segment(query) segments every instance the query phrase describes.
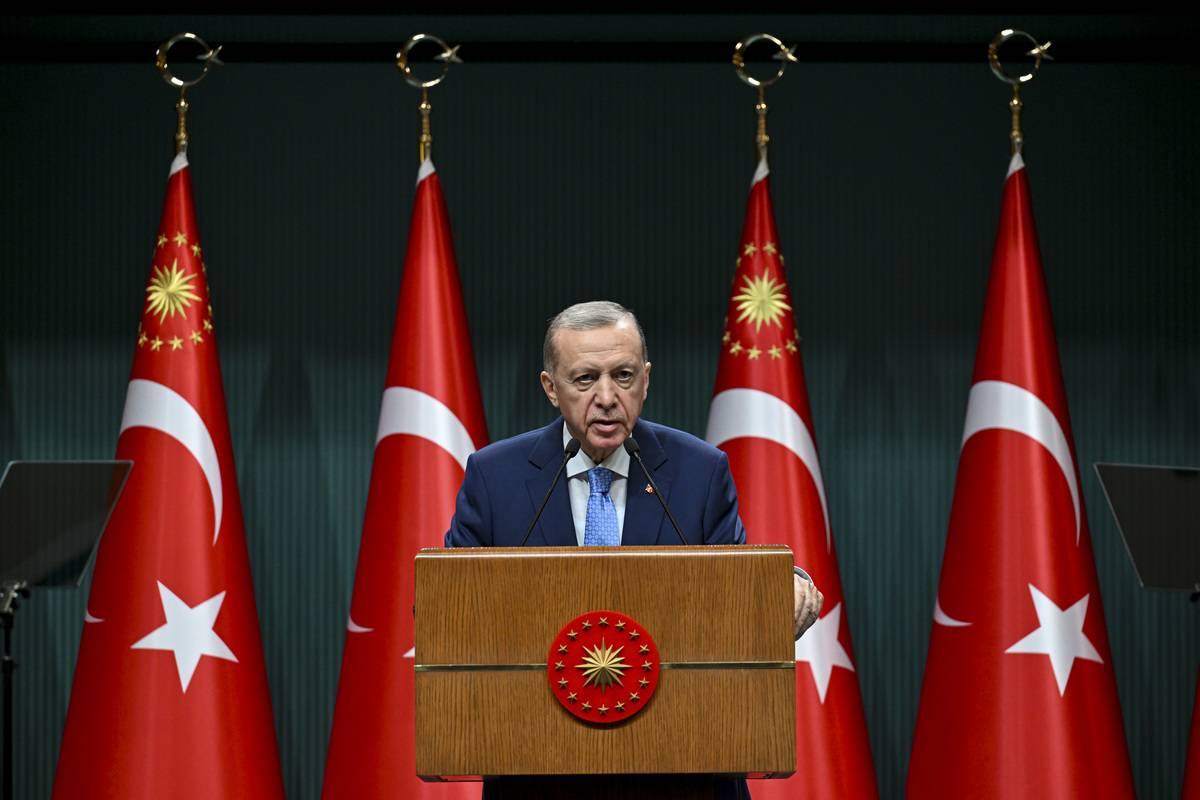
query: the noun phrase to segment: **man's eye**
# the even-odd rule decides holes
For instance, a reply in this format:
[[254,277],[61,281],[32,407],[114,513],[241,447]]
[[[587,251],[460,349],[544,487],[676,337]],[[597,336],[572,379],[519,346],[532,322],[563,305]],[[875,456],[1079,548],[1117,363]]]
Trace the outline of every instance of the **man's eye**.
[[586,375],[582,375],[574,378],[571,382],[578,388],[586,388],[591,386],[595,381],[594,376]]

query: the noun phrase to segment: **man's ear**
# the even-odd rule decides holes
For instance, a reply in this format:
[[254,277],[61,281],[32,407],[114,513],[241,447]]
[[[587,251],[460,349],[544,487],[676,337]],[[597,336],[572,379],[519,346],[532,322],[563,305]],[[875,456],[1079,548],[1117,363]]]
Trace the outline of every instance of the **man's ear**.
[[644,369],[643,394],[642,400],[644,403],[648,394],[648,390],[650,379],[650,375],[652,364],[653,363],[646,361]]
[[559,407],[556,389],[552,377],[545,371],[540,372],[540,380],[544,391],[549,401],[555,408]]

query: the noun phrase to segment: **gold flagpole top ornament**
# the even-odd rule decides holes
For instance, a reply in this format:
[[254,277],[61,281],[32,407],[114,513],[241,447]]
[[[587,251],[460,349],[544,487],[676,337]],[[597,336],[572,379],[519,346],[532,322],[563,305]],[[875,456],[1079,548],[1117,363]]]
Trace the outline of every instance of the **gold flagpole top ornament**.
[[[430,122],[431,105],[428,96],[428,90],[437,85],[445,78],[451,63],[463,63],[457,53],[459,46],[450,47],[442,38],[428,34],[420,33],[411,37],[396,54],[396,65],[402,72],[406,81],[415,88],[421,89],[421,97],[419,108],[421,115],[421,131],[419,143],[419,162],[423,163],[426,159],[431,157],[432,141]],[[441,52],[434,56],[432,60],[442,62],[441,73],[430,79],[423,80],[416,75],[410,62],[410,53],[421,42],[428,42],[440,48]]]
[[[1020,86],[1031,81],[1037,76],[1043,60],[1054,60],[1047,52],[1053,43],[1048,41],[1042,45],[1029,33],[1012,29],[1004,29],[993,39],[988,48],[988,60],[991,71],[1000,80],[1012,86],[1012,97],[1009,103],[1011,115],[1011,129],[1010,134],[1011,154],[1016,155],[1021,152],[1023,144],[1020,116],[1023,105],[1020,96]],[[1024,54],[1033,58],[1033,62],[1028,72],[1013,77],[1005,71],[999,56],[1000,47],[1013,38],[1026,41],[1033,47]]]
[[[194,33],[184,32],[175,35],[161,44],[156,51],[156,66],[163,78],[169,85],[179,88],[180,92],[177,104],[178,124],[175,137],[177,154],[186,152],[188,140],[186,125],[186,114],[189,107],[186,98],[187,90],[201,81],[208,74],[210,67],[222,66],[223,62],[219,58],[221,47],[212,48]],[[194,79],[186,80],[177,77],[171,70],[167,59],[170,49],[175,45],[184,41],[198,45],[203,51],[195,58],[202,62],[200,72]]]
[[[767,106],[765,102],[765,88],[777,82],[783,76],[787,63],[794,63],[798,61],[794,54],[795,46],[788,48],[775,36],[764,33],[757,33],[745,37],[735,45],[732,61],[739,79],[757,90],[757,101],[755,108],[758,119],[756,139],[756,152],[759,160],[765,158],[769,139],[766,129]],[[764,79],[754,78],[746,69],[745,52],[751,45],[760,41],[767,41],[779,50],[771,58],[781,62],[775,74],[771,77]]]

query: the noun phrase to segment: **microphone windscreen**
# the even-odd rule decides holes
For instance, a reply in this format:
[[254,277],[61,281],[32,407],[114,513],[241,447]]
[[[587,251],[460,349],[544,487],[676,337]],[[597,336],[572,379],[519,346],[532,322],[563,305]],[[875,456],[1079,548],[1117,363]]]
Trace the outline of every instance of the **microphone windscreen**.
[[581,444],[579,440],[571,437],[565,447],[565,453],[569,454],[570,457],[574,457],[578,453],[581,448]]
[[641,450],[636,440],[631,434],[624,440],[623,447],[630,456],[636,455]]

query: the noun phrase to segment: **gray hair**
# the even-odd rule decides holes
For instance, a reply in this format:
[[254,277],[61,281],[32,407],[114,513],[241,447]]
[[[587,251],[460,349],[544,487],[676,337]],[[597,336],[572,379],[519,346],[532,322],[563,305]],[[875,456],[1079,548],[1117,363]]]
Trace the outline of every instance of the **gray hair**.
[[577,330],[590,330],[613,326],[624,320],[631,321],[637,331],[641,344],[643,361],[648,360],[648,353],[644,331],[632,310],[610,301],[591,301],[573,305],[560,312],[550,320],[545,335],[543,351],[544,370],[553,375],[557,364],[557,350],[554,339],[556,332],[562,329]]

